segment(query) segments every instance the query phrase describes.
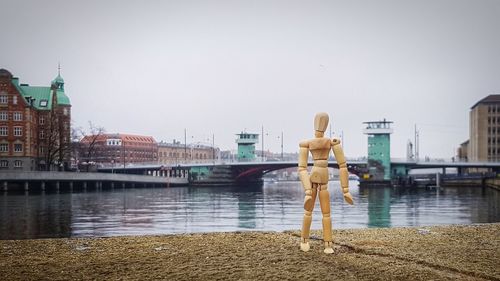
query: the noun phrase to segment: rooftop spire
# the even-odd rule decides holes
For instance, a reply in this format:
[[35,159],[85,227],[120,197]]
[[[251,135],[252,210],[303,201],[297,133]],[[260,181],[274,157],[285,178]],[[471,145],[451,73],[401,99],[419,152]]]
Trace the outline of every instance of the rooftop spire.
[[59,61],[58,63],[58,73],[57,77],[53,80],[51,84],[55,85],[58,89],[63,90],[64,90],[64,80],[61,76],[60,74],[61,66]]

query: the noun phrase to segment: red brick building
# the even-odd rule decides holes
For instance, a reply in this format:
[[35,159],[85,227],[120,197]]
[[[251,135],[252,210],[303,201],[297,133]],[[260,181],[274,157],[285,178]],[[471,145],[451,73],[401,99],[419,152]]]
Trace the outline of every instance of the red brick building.
[[146,136],[126,134],[117,133],[113,134],[89,135],[82,138],[80,142],[79,159],[79,164],[92,162],[94,163],[107,165],[112,164],[117,165],[125,165],[133,163],[152,163],[157,161],[158,148],[158,144],[152,136]]
[[52,81],[50,86],[31,86],[27,84],[20,84],[18,78],[13,76],[10,72],[4,69],[0,69],[0,170],[59,170],[67,168],[69,164],[71,106],[70,101],[64,91],[64,81],[60,74]]

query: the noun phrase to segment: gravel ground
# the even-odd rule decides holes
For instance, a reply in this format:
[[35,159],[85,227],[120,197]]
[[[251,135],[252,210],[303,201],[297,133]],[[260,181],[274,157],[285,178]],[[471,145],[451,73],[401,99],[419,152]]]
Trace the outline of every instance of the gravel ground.
[[299,231],[275,232],[242,232],[130,237],[19,240],[0,240],[0,280],[500,280],[500,223],[494,224],[426,227],[418,228],[396,228],[341,230],[334,231],[335,252],[331,255],[324,254],[320,231],[313,232],[310,251],[306,253],[299,251]]

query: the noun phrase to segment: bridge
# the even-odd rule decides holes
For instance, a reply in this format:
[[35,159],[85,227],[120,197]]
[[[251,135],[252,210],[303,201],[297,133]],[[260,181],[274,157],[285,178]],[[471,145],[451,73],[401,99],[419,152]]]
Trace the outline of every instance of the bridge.
[[[273,171],[289,168],[297,167],[297,161],[268,161],[264,162],[254,161],[249,162],[234,162],[220,163],[198,164],[180,164],[173,166],[168,166],[157,164],[129,165],[131,166],[115,168],[107,167],[99,168],[98,172],[111,173],[149,175],[148,176],[173,178],[178,177],[187,177],[190,184],[199,185],[230,185],[234,184],[261,181],[263,175]],[[392,176],[408,176],[409,171],[416,169],[442,169],[444,175],[446,172],[446,168],[456,168],[460,175],[466,169],[474,168],[479,169],[486,169],[498,173],[500,172],[500,163],[490,162],[455,162],[433,161],[409,161],[398,159],[391,159]],[[347,163],[349,172],[362,178],[367,171],[368,164],[368,160],[348,160]],[[329,161],[329,167],[334,168],[339,167],[334,159]],[[313,162],[309,162],[310,167]]]
[[[115,167],[99,168],[99,172],[149,175],[157,177],[170,177],[187,176],[190,184],[210,185],[233,184],[261,181],[263,175],[272,171],[298,166],[297,161],[256,161],[255,145],[258,141],[259,134],[242,132],[235,138],[238,145],[237,162],[201,164],[182,164],[166,166],[160,164],[142,165],[114,168]],[[390,158],[390,135],[392,131],[391,124],[394,122],[385,120],[365,122],[367,126],[363,131],[368,137],[368,156],[363,159],[347,159],[347,165],[350,173],[358,175],[363,183],[372,183],[387,184],[396,179],[400,182],[412,181],[408,173],[413,169],[440,168],[445,175],[447,168],[456,168],[459,175],[469,169],[482,170],[498,174],[500,170],[500,163],[484,162],[475,163],[471,162],[419,161],[410,161]],[[329,167],[338,168],[335,160],[331,158],[329,162]],[[419,155],[417,149],[415,155]]]

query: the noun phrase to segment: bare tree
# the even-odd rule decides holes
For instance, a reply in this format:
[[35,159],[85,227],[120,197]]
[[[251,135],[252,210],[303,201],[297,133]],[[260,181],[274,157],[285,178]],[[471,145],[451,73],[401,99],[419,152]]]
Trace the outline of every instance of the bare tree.
[[87,163],[86,168],[87,172],[89,171],[89,167],[96,153],[97,144],[101,136],[105,133],[105,129],[103,127],[94,125],[90,120],[89,122],[89,129],[88,133],[81,129],[80,130],[80,134],[82,138],[79,143],[80,144],[79,148],[82,158],[81,160],[85,161]]
[[81,145],[80,141],[83,137],[82,133],[83,129],[80,127],[71,126],[71,134],[70,139],[71,137],[71,145],[70,143],[71,148],[70,155],[71,161],[73,165],[78,166],[79,160],[81,157]]
[[42,113],[44,116],[45,124],[41,129],[43,138],[41,142],[42,150],[41,156],[45,163],[44,169],[48,171],[54,169],[62,170],[68,166],[69,158],[71,149],[70,134],[70,128],[69,115],[67,112],[67,108],[55,106],[56,103],[54,98],[54,105],[52,109]]

